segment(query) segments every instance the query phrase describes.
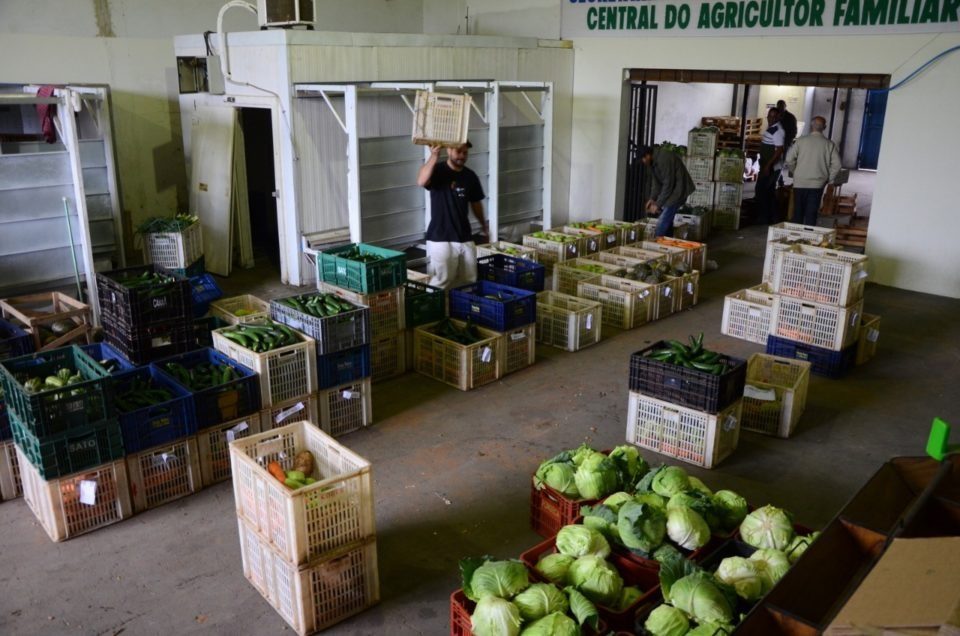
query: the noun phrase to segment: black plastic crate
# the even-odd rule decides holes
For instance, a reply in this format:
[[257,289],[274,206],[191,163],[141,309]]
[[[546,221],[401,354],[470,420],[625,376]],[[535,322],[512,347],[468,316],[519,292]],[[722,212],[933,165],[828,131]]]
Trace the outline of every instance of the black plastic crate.
[[[197,433],[197,427],[190,392],[154,366],[148,366],[114,377],[114,403],[123,438],[124,447],[128,453],[135,453],[159,445],[172,442]],[[139,384],[144,385],[149,384],[149,389],[162,389],[171,394],[171,399],[145,407],[126,410],[123,406],[123,395]]]
[[272,319],[315,339],[317,354],[330,354],[370,343],[370,310],[366,307],[361,307],[330,316],[318,317],[288,306],[277,300],[270,301],[270,314]]
[[446,314],[446,295],[443,289],[419,282],[409,280],[405,281],[405,325],[409,329],[442,320]]
[[[4,399],[9,414],[15,414],[21,423],[33,434],[40,437],[58,434],[78,427],[109,419],[111,412],[109,374],[77,346],[69,346],[61,348],[0,361],[0,378],[4,391]],[[36,377],[42,380],[57,373],[62,367],[80,373],[84,381],[58,388],[46,389],[33,393],[27,391],[24,384],[28,379]]]
[[[260,392],[259,377],[254,371],[223,354],[210,348],[206,348],[156,362],[151,366],[159,369],[171,379],[190,393],[194,421],[198,430],[252,414],[260,410]],[[215,364],[221,366],[229,366],[233,369],[235,378],[221,385],[194,391],[165,366],[172,363],[178,364],[188,371],[202,364]]]
[[212,335],[212,331],[229,325],[224,320],[217,316],[204,316],[193,321],[193,338],[192,342],[195,348],[213,347]]
[[536,293],[487,281],[478,282],[453,289],[449,292],[449,313],[452,318],[471,321],[476,324],[500,332],[504,332],[513,328],[530,324],[536,322]]
[[107,342],[117,349],[124,358],[137,366],[144,365],[156,360],[190,351],[195,348],[193,323],[191,319],[178,319],[136,329],[132,332],[127,330],[124,325],[117,324],[103,315],[103,323]]
[[6,320],[0,319],[0,360],[17,357],[31,353],[34,350],[33,341],[30,334],[17,325]]
[[371,346],[368,344],[334,353],[317,356],[318,384],[320,390],[331,388],[350,383],[371,376]]
[[544,291],[545,270],[544,266],[529,260],[502,254],[493,254],[477,259],[478,280],[483,280],[535,292]]
[[[86,354],[112,375],[116,375],[128,372],[137,367],[129,361],[116,349],[107,342],[100,342],[84,345],[78,345]],[[104,366],[105,361],[108,366]]]
[[81,426],[59,434],[39,437],[33,434],[16,416],[11,414],[10,421],[14,438],[18,446],[28,458],[43,479],[48,480],[78,472],[122,458],[125,452],[120,428],[116,420],[109,420]]
[[742,398],[745,385],[747,364],[745,360],[723,355],[730,368],[724,374],[718,375],[646,357],[646,353],[669,346],[665,341],[659,341],[631,356],[630,369],[630,389],[657,399],[664,400],[700,411],[715,414]]
[[785,338],[769,335],[767,342],[766,353],[810,362],[812,373],[834,379],[842,378],[855,364],[858,343],[853,344],[841,351],[836,351],[798,342]]
[[[193,319],[193,305],[191,287],[188,279],[177,276],[170,271],[151,265],[145,265],[116,270],[97,274],[98,294],[103,322],[125,327],[125,331],[134,333],[139,329],[174,320]],[[132,289],[125,286],[122,282],[134,279],[146,272],[165,274],[174,278],[172,281],[141,289]]]

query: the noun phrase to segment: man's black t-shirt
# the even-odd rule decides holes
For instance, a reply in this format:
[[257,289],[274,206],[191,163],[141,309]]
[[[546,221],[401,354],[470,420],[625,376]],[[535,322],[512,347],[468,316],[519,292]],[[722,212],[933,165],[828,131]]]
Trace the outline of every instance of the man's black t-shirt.
[[431,201],[431,219],[426,235],[426,240],[437,242],[455,242],[464,243],[473,240],[468,212],[471,203],[483,200],[485,195],[476,173],[466,167],[457,173],[444,162],[436,165],[426,188],[430,191]]

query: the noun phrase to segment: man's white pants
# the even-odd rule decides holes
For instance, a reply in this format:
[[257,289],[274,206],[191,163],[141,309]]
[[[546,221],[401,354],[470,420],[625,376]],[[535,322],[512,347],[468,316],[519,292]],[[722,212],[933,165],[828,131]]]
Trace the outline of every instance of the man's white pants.
[[431,285],[446,289],[475,282],[477,278],[477,266],[476,247],[474,242],[457,243],[453,242],[440,242],[426,241],[426,250],[429,260],[429,266],[428,271],[431,275]]

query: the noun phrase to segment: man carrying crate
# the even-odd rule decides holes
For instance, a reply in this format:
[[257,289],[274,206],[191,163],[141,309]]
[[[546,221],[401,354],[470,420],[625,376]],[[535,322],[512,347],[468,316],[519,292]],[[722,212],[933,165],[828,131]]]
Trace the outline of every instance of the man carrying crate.
[[446,162],[438,163],[441,146],[431,146],[431,155],[419,171],[417,184],[430,192],[431,218],[426,234],[427,248],[431,278],[430,284],[445,289],[475,282],[477,277],[477,258],[468,211],[468,207],[482,226],[484,236],[489,235],[482,202],[485,196],[482,186],[475,172],[465,166],[472,143],[468,141],[461,146],[449,148]]
[[652,166],[652,185],[650,197],[645,207],[646,211],[659,216],[655,232],[655,237],[672,236],[674,219],[678,209],[697,188],[681,158],[674,152],[661,147],[654,149],[648,146],[642,149],[640,155],[642,164],[648,167]]

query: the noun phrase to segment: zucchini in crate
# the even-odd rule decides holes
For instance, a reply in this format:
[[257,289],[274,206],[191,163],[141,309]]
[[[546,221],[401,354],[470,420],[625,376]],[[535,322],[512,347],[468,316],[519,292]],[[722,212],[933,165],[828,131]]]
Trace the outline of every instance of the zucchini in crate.
[[316,317],[324,317],[333,316],[356,309],[357,307],[333,294],[329,293],[322,294],[307,294],[276,300],[281,304]]
[[286,346],[293,345],[300,341],[292,329],[282,324],[268,321],[262,324],[251,324],[239,325],[235,327],[223,329],[218,332],[226,338],[240,345],[257,353],[262,353]]

